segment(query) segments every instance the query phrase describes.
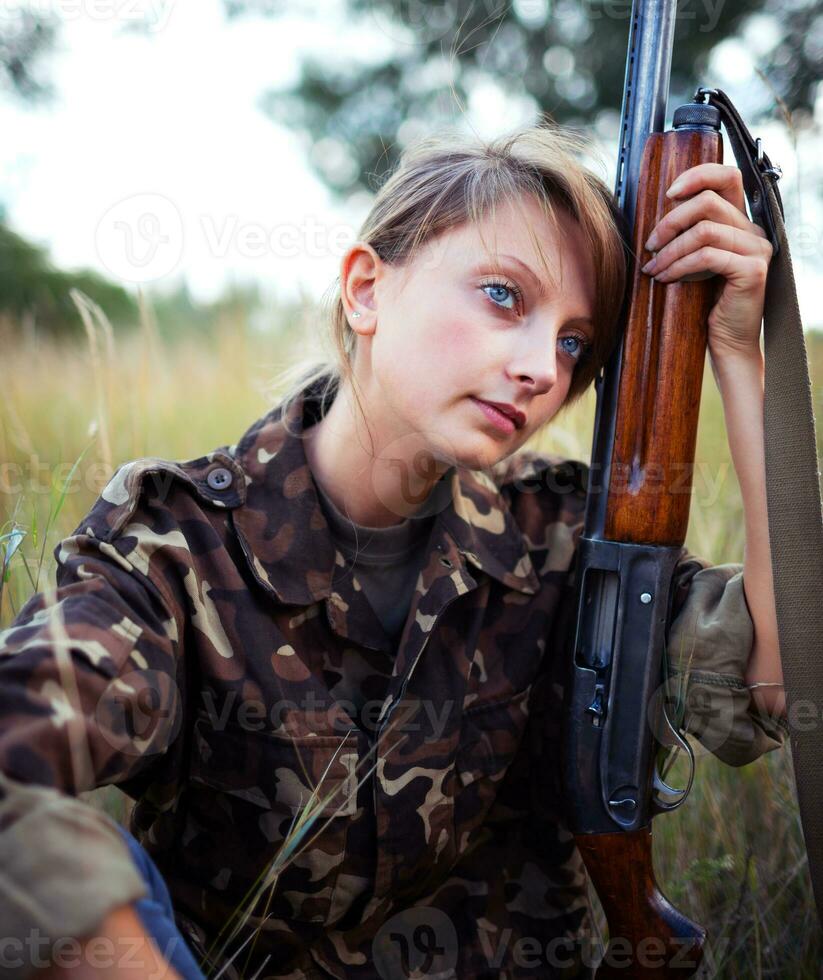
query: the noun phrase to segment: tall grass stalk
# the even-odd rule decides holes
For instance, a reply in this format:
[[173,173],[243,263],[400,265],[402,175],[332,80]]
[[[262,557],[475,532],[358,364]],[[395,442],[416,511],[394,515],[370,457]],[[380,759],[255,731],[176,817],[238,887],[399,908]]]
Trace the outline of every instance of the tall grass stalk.
[[[317,784],[313,788],[305,806],[297,812],[283,843],[271,864],[263,870],[225,926],[224,930],[231,925],[231,930],[217,956],[218,962],[224,961],[226,966],[235,957],[235,953],[226,961],[226,949],[249,923],[258,904],[267,890],[266,907],[255,928],[249,955],[265,922],[270,917],[268,911],[273,892],[281,874],[298,856],[309,848],[332,820],[337,819],[352,800],[356,800],[357,793],[373,774],[379,763],[374,763],[340,802],[324,823],[320,824],[311,837],[307,835],[321,815],[349,782],[339,783],[326,797],[321,799],[320,791],[337,754],[336,752]],[[354,771],[364,768],[376,750],[376,742],[357,764]],[[202,970],[211,957],[211,951],[222,933],[222,929],[200,966]],[[405,736],[393,744],[395,748],[405,741]]]
[[[114,372],[115,356],[113,331],[110,323],[100,307],[78,289],[70,289],[70,295],[80,314],[87,336],[90,361],[96,394],[97,415],[95,420],[100,441],[100,453],[102,460],[108,471],[112,471],[112,457],[108,405],[113,401],[115,384]],[[105,364],[101,356],[98,333],[103,337],[105,346]]]

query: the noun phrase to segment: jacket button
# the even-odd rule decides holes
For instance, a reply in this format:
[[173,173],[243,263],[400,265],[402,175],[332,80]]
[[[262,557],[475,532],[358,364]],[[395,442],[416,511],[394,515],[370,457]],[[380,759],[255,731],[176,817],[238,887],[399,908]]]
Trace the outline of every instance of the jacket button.
[[222,467],[218,467],[210,471],[207,475],[206,481],[209,487],[215,490],[224,490],[231,486],[233,479],[232,473],[226,468]]

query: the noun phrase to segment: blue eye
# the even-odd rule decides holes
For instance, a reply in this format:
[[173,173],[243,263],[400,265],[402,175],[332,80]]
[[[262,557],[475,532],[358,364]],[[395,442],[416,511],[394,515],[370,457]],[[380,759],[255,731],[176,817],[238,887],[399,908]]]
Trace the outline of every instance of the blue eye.
[[[482,288],[493,302],[502,309],[511,311],[515,309],[521,298],[521,294],[517,287],[512,284],[501,282],[492,282],[483,285]],[[503,305],[506,301],[506,294],[509,294],[515,305]]]
[[[517,307],[522,304],[522,293],[516,285],[507,281],[492,281],[484,284],[480,287],[498,309],[508,312],[516,312]],[[572,334],[559,339],[558,343],[564,345],[563,350],[573,361],[578,362],[584,359],[592,343],[585,336]],[[572,346],[564,346],[570,341]]]
[[570,335],[560,339],[560,343],[564,344],[569,340],[578,346],[572,349],[566,348],[566,352],[574,359],[579,361],[585,356],[587,349],[590,345],[586,339],[574,335]]

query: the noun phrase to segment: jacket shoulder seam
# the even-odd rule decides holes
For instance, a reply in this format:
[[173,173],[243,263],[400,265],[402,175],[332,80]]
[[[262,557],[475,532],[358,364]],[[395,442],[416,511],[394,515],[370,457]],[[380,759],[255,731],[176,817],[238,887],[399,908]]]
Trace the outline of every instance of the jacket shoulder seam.
[[[204,503],[224,510],[238,506],[245,501],[245,474],[235,459],[222,447],[203,456],[188,460],[179,461],[153,457],[142,457],[127,462],[118,467],[101,493],[89,518],[98,517],[97,521],[86,519],[77,531],[110,543],[122,530],[133,516],[140,500],[147,488],[147,479],[151,477],[156,493],[163,499],[167,497],[173,483],[182,483]],[[208,481],[209,473],[219,469],[227,469],[232,477],[226,484],[225,474],[222,474],[224,486],[212,487]],[[100,515],[93,514],[98,507],[103,508]]]

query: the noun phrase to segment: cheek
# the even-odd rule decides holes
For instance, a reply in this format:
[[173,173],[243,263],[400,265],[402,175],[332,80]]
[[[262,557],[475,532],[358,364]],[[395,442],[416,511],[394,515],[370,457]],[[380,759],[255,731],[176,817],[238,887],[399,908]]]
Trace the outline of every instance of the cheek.
[[426,385],[426,379],[462,377],[467,378],[476,365],[483,359],[483,346],[479,339],[477,325],[466,313],[465,309],[451,311],[440,309],[434,311],[417,311],[412,330],[408,331],[403,345],[407,371],[413,364],[417,372],[423,372],[413,383]]
[[424,291],[418,302],[405,299],[391,310],[390,319],[383,320],[384,333],[380,336],[380,325],[372,349],[373,366],[380,379],[387,397],[402,415],[418,424],[426,424],[431,411],[440,412],[445,404],[478,388],[488,364],[490,355],[489,345],[481,340],[478,319],[468,308],[465,297],[448,296],[432,287]]
[[477,324],[463,313],[452,317],[444,327],[441,333],[441,346],[445,353],[452,353],[456,356],[463,356],[469,354],[478,349],[479,344]]
[[494,363],[494,355],[488,343],[484,344],[480,338],[476,323],[469,322],[465,315],[450,319],[433,347],[433,355],[425,370],[438,402],[444,406],[449,406],[471,394],[479,394],[491,390],[489,381],[490,363]]

